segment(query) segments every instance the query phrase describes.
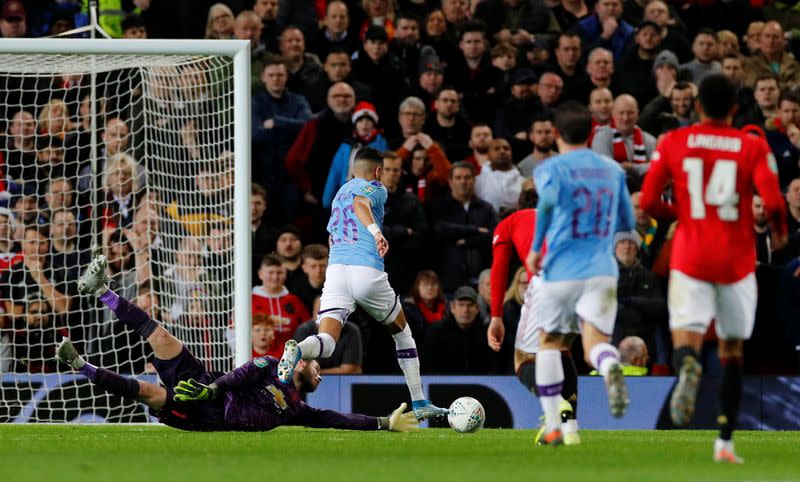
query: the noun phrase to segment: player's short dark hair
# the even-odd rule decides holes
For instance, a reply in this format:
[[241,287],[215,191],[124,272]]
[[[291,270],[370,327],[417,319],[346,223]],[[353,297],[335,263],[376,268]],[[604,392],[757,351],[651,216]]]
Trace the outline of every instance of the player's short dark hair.
[[587,107],[576,101],[567,101],[556,109],[554,118],[554,122],[560,136],[566,143],[576,145],[586,143],[592,131],[592,116]]
[[517,204],[518,209],[530,209],[535,208],[538,203],[538,192],[534,189],[525,189],[520,193]]
[[722,74],[713,74],[706,77],[702,82],[698,90],[698,99],[705,115],[712,119],[725,119],[737,103],[737,88],[729,79]]
[[449,176],[451,180],[456,169],[468,169],[474,177],[475,173],[474,168],[470,163],[463,161],[459,161],[452,164],[450,170]]
[[251,197],[254,196],[261,196],[266,202],[267,198],[267,191],[261,184],[253,182],[255,183],[251,183]]
[[357,150],[354,159],[354,165],[367,165],[371,167],[378,165],[382,165],[383,161],[383,157],[380,151],[370,147],[362,147]]
[[461,41],[465,34],[477,32],[482,34],[486,37],[486,29],[485,25],[482,21],[473,19],[465,22],[461,28],[458,33],[458,40]]
[[272,253],[264,255],[261,261],[261,267],[281,266],[283,265],[281,257],[279,255]]
[[307,259],[311,259],[319,261],[327,259],[329,252],[328,248],[324,244],[310,244],[304,247],[301,253],[301,262],[303,262]]

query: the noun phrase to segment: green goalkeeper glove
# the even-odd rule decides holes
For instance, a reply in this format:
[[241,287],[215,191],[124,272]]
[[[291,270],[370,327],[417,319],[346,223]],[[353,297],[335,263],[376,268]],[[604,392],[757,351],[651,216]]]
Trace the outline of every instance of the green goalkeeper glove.
[[193,401],[199,401],[216,398],[218,390],[216,384],[204,385],[191,378],[187,381],[179,381],[177,386],[174,389],[174,400],[182,402]]
[[407,432],[416,431],[419,429],[418,425],[419,423],[412,411],[404,413],[408,405],[404,402],[395,410],[392,413],[389,417],[389,430],[396,432]]

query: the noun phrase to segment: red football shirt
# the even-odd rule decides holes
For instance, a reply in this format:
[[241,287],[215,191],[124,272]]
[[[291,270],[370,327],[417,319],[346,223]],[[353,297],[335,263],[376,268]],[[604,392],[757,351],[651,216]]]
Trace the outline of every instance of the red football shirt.
[[[507,287],[509,264],[514,251],[524,263],[531,248],[537,212],[533,209],[524,209],[516,212],[501,221],[496,227],[493,238],[493,261],[491,269],[491,317],[502,317],[503,311],[503,301]],[[525,266],[530,280],[531,274],[527,266]]]
[[267,355],[278,358],[282,356],[284,345],[292,336],[299,325],[311,318],[306,307],[298,297],[290,293],[285,288],[279,295],[270,295],[260,286],[252,289],[252,313],[264,313],[274,324],[275,339]]
[[[708,122],[671,131],[663,138],[657,147],[643,185],[641,207],[655,218],[678,218],[670,267],[694,278],[709,282],[729,284],[739,281],[754,271],[756,262],[752,207],[752,199],[756,188],[763,199],[773,231],[778,234],[786,233],[786,213],[778,182],[776,162],[766,142],[762,139],[739,131],[722,122]],[[662,202],[663,191],[669,180],[673,181],[673,206]]]

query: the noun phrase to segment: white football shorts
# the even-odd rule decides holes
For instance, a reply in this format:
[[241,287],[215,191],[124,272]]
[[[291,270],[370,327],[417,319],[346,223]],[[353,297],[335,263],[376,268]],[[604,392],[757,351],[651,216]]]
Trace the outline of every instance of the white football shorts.
[[614,328],[617,310],[617,278],[613,276],[597,276],[582,280],[552,281],[542,281],[538,287],[535,299],[533,316],[538,320],[539,327],[547,333],[559,333],[563,334],[580,333],[579,321],[590,323],[601,332],[610,336]]
[[515,343],[515,349],[531,354],[537,353],[540,345],[540,331],[541,327],[534,315],[536,311],[535,306],[538,288],[542,282],[541,276],[534,276],[528,286],[524,294],[524,302],[521,309],[520,319],[517,328]]
[[724,340],[739,339],[749,339],[753,331],[757,301],[757,285],[754,272],[737,282],[729,284],[721,284],[702,281],[675,270],[671,270],[668,291],[668,305],[670,317],[670,329],[675,330],[685,330],[705,334],[712,320],[716,318],[716,331],[719,338]]
[[367,266],[332,264],[327,267],[326,276],[320,301],[320,310],[317,319],[318,324],[323,317],[333,318],[344,324],[348,316],[356,309],[356,305],[360,306],[371,316],[383,324],[389,324],[395,321],[402,308],[399,298],[391,287],[386,273]]

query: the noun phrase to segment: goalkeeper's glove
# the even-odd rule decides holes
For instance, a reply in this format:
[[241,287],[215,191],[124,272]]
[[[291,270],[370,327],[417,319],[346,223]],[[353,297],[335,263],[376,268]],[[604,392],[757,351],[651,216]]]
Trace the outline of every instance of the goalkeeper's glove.
[[398,408],[393,411],[389,417],[389,430],[396,432],[408,432],[415,431],[419,429],[418,425],[419,423],[412,411],[405,412],[407,405],[404,401]]
[[177,385],[174,389],[174,393],[173,400],[183,402],[192,401],[199,401],[216,398],[218,390],[216,384],[204,385],[191,378],[187,381],[179,381]]

